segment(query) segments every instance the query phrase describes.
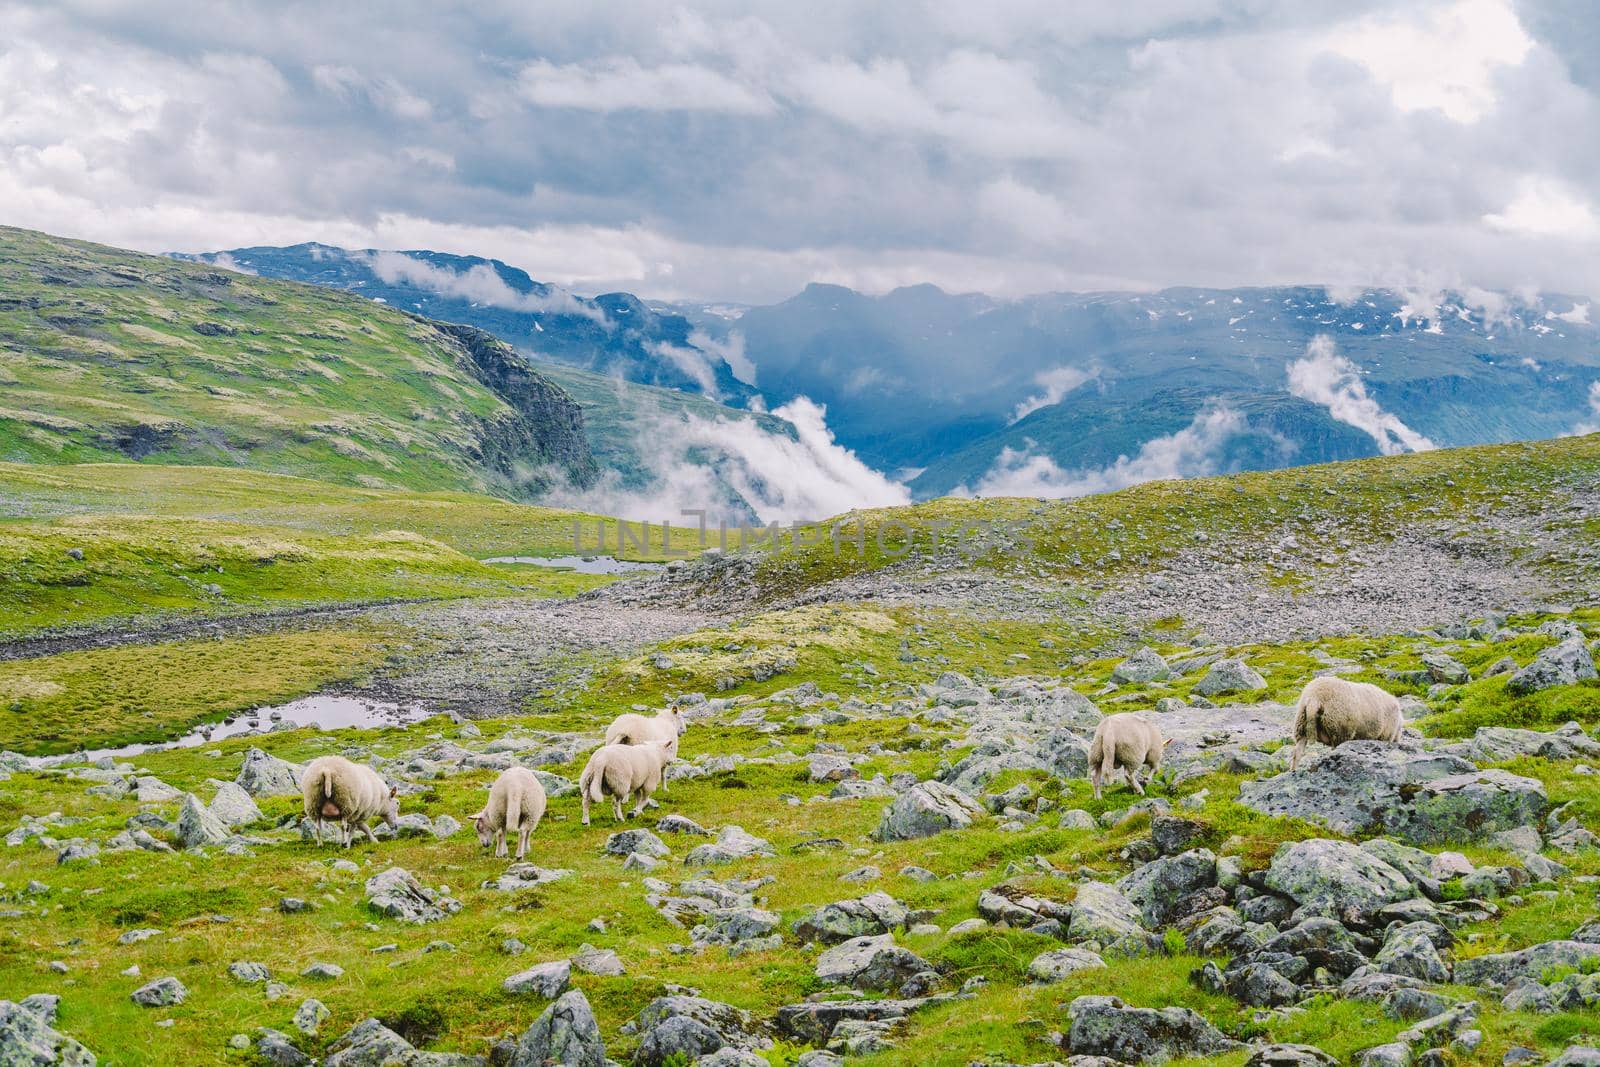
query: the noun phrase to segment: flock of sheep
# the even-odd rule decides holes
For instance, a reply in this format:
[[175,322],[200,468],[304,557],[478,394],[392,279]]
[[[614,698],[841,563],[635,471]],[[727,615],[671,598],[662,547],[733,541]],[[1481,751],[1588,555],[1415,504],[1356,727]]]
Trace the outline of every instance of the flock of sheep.
[[[583,825],[590,824],[590,806],[611,797],[615,819],[623,820],[625,799],[637,801],[629,817],[638,816],[663,783],[665,768],[675,758],[686,723],[680,709],[668,708],[651,717],[629,712],[617,718],[607,730],[604,744],[593,752],[579,778]],[[1294,749],[1290,770],[1295,771],[1306,746],[1311,740],[1332,747],[1357,739],[1400,741],[1402,724],[1399,700],[1377,686],[1326,676],[1308,682],[1299,699],[1293,729]],[[305,817],[314,824],[318,845],[322,843],[324,821],[339,825],[343,846],[348,847],[357,828],[375,842],[369,822],[380,817],[392,828],[398,821],[398,794],[376,771],[335,755],[312,760],[301,780]],[[1163,738],[1158,725],[1131,712],[1103,717],[1095,730],[1088,759],[1095,798],[1101,798],[1103,782],[1121,769],[1132,789],[1143,795],[1142,771],[1158,771],[1168,740]],[[497,858],[508,856],[507,836],[517,834],[516,860],[525,858],[529,838],[546,810],[546,794],[536,775],[524,768],[514,767],[503,772],[492,785],[485,807],[472,817],[482,846],[494,845]]]

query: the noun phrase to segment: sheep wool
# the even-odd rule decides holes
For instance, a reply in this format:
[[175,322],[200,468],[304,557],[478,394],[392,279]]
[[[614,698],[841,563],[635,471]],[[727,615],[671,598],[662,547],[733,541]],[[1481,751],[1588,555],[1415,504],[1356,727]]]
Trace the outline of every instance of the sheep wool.
[[381,817],[391,829],[396,825],[398,817],[397,793],[375,770],[338,756],[324,756],[313,760],[307,767],[301,780],[305,817],[315,823],[317,844],[322,844],[322,825],[325,820],[340,825],[343,848],[350,846],[354,829],[359,828],[371,842],[376,842],[369,825],[370,820]]
[[1295,744],[1290,771],[1296,770],[1307,743],[1314,741],[1333,747],[1352,740],[1373,740],[1399,742],[1402,730],[1402,717],[1398,699],[1376,685],[1351,681],[1331,676],[1313,678],[1305,687],[1298,701],[1293,733]]
[[637,798],[637,803],[629,818],[641,814],[651,795],[660,785],[664,770],[676,754],[677,737],[667,740],[655,740],[638,745],[610,744],[595,749],[579,778],[583,825],[589,825],[591,803],[602,803],[606,795],[612,796],[615,819],[623,820],[623,800],[631,796]]
[[1097,726],[1091,745],[1088,759],[1095,798],[1100,799],[1104,779],[1113,776],[1118,768],[1122,769],[1130,786],[1142,796],[1145,791],[1138,774],[1148,765],[1152,774],[1159,768],[1166,745],[1172,742],[1163,739],[1158,726],[1131,713],[1107,715]]
[[495,844],[495,857],[504,858],[508,855],[507,836],[512,833],[518,834],[518,843],[515,858],[519,862],[525,858],[530,834],[536,829],[546,809],[547,800],[543,786],[535,774],[523,767],[512,767],[501,773],[492,785],[486,806],[471,817],[483,846]]

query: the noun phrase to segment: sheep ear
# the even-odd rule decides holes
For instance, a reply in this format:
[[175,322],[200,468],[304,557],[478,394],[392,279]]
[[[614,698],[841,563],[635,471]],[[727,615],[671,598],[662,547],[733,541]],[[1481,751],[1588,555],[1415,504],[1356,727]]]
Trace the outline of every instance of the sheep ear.
[[397,787],[391,785],[389,792],[389,796],[393,798],[397,797]]
[[1173,738],[1166,738],[1163,742],[1163,747],[1167,746],[1173,743],[1177,739]]
[[486,809],[465,817],[469,820],[475,822],[486,814]]

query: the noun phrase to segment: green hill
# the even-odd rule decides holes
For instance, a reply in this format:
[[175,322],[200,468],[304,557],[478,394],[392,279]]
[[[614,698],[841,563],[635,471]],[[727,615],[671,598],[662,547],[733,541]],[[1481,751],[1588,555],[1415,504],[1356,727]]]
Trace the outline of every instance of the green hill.
[[40,463],[127,461],[248,467],[376,487],[467,490],[526,498],[560,478],[586,484],[597,474],[576,402],[489,335],[469,327],[435,323],[338,291],[256,277],[9,228],[0,228],[0,461]]

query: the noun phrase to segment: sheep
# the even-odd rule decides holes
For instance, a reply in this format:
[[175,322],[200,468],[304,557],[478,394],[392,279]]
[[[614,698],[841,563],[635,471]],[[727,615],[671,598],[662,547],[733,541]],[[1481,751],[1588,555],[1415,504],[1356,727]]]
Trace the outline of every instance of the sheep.
[[1088,757],[1095,798],[1100,800],[1103,780],[1113,775],[1120,766],[1131,787],[1142,796],[1145,792],[1137,774],[1148,764],[1153,774],[1159,767],[1166,747],[1172,739],[1163,739],[1159,727],[1130,713],[1108,715],[1100,721],[1095,730]]
[[[688,724],[680,708],[671,707],[660,710],[654,717],[631,712],[622,714],[609,726],[605,736],[605,744],[639,745],[651,740],[678,739],[686,730]],[[659,791],[665,792],[664,777]]]
[[677,737],[667,740],[654,740],[637,745],[615,744],[601,746],[591,755],[579,779],[583,825],[590,825],[590,803],[600,803],[608,793],[613,797],[615,819],[623,820],[623,798],[637,796],[637,805],[628,817],[641,814],[652,793],[657,789],[662,779],[664,769],[677,753]]
[[1293,731],[1294,749],[1291,761],[1291,772],[1295,771],[1307,744],[1313,740],[1334,748],[1347,741],[1363,739],[1397,742],[1401,739],[1402,721],[1399,701],[1391,694],[1375,685],[1350,681],[1332,676],[1312,678],[1299,697]]
[[507,835],[514,832],[519,836],[515,859],[520,862],[526,855],[529,836],[539,823],[546,809],[546,794],[538,778],[530,771],[521,767],[512,767],[503,772],[492,785],[487,802],[482,810],[469,817],[474,824],[482,846],[495,845],[495,857],[504,858],[508,855]]
[[322,845],[322,826],[324,819],[340,823],[343,848],[350,848],[353,828],[359,828],[371,842],[377,843],[367,822],[380,816],[391,829],[396,826],[398,818],[397,792],[376,771],[338,756],[324,756],[313,760],[307,767],[301,779],[305,818],[315,821],[317,845]]

